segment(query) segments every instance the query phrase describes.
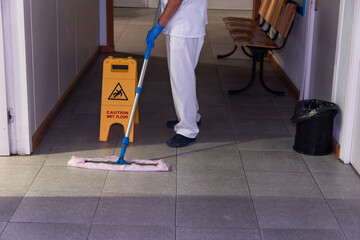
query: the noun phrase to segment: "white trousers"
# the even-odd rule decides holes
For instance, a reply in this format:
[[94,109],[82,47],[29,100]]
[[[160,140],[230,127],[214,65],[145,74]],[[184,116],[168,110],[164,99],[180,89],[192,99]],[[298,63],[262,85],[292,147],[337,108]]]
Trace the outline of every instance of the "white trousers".
[[174,127],[175,133],[191,138],[195,138],[199,131],[197,124],[201,117],[199,113],[198,114],[199,108],[196,92],[196,81],[195,70],[204,41],[204,37],[196,38],[185,38],[175,37],[167,35],[166,41],[167,49],[167,56],[173,100],[176,113],[179,123]]

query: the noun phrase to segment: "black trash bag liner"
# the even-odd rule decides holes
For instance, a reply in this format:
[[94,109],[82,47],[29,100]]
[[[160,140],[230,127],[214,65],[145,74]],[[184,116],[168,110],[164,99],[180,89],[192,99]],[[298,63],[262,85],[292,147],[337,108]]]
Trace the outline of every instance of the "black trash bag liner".
[[296,105],[294,114],[291,120],[294,123],[299,123],[301,122],[312,118],[323,112],[332,111],[334,115],[335,116],[339,111],[339,107],[334,103],[321,100],[313,99],[309,100],[307,100],[299,101]]

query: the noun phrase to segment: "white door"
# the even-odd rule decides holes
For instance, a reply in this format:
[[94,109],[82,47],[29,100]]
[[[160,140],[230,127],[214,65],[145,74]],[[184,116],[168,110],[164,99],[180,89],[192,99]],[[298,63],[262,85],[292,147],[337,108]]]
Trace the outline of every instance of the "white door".
[[[358,82],[357,86],[357,90],[355,107],[354,120],[354,125],[353,129],[354,129],[351,143],[351,147],[350,160],[351,163],[357,171],[359,174],[360,172],[360,122],[360,85]],[[360,79],[360,71],[358,73],[358,78],[356,79]],[[359,69],[360,69],[360,64],[359,66],[358,70]]]
[[0,0],[0,156],[8,155],[10,154],[9,137],[8,121],[7,106],[6,92],[5,71],[5,58],[4,49],[3,32],[2,9],[2,4]]

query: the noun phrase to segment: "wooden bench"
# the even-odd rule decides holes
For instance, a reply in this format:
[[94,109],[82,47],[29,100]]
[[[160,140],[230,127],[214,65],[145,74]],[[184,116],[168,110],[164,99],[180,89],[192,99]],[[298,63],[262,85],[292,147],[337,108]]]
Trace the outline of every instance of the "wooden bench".
[[[273,12],[271,18],[267,20],[273,31],[265,31],[256,27],[254,28],[241,28],[228,30],[234,42],[236,47],[241,47],[245,54],[253,59],[252,74],[251,80],[244,88],[237,90],[231,90],[227,92],[231,95],[241,93],[251,88],[255,80],[257,62],[260,62],[259,76],[262,86],[271,93],[276,95],[283,96],[285,92],[279,91],[275,91],[269,88],[265,83],[263,79],[263,65],[265,53],[268,51],[279,50],[285,46],[287,37],[290,31],[296,12],[297,5],[293,3],[286,3],[282,0],[275,0]],[[230,54],[217,56],[218,58],[222,58],[227,55],[232,55]]]
[[[275,2],[279,1],[277,0],[264,0],[261,5],[259,9],[257,18],[255,19],[244,18],[236,17],[227,17],[223,18],[223,22],[224,22],[228,31],[241,31],[242,33],[252,31],[256,29],[260,31],[268,32],[270,30],[271,22],[270,24],[273,14]],[[237,49],[237,46],[235,45],[233,50],[230,53],[222,55],[218,55],[217,58],[219,59],[231,56]],[[262,20],[259,25],[258,22],[260,18],[262,18]],[[268,25],[267,28],[263,30],[263,27],[266,27],[266,23]]]

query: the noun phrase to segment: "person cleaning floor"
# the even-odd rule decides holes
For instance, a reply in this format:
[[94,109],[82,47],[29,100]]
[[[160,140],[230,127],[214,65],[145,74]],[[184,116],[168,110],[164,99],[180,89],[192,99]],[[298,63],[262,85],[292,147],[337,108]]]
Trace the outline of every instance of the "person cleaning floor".
[[195,141],[199,131],[199,126],[201,123],[201,117],[199,113],[199,106],[196,94],[196,79],[195,70],[204,41],[205,31],[205,27],[207,23],[207,0],[161,0],[161,5],[162,13],[157,23],[148,33],[146,40],[147,44],[153,47],[155,40],[163,30],[166,37],[167,57],[172,93],[177,120],[167,122],[167,127],[174,129],[176,135],[167,141],[167,145],[171,147],[183,147]]

